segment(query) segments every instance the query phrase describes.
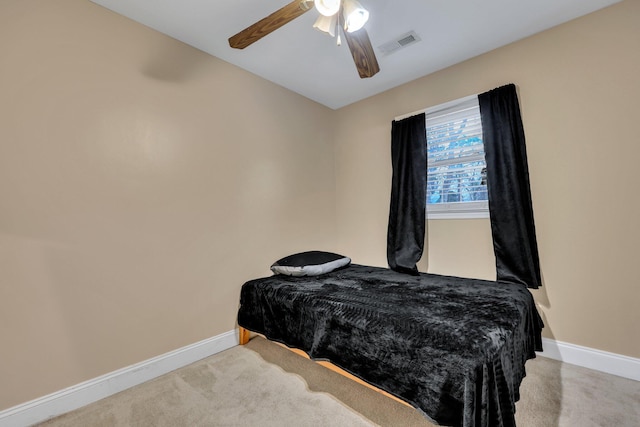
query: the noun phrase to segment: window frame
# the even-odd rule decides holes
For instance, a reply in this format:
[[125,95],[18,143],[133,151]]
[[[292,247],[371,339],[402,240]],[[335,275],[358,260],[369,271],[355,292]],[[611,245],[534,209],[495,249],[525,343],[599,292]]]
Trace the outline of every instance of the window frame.
[[[433,204],[429,204],[427,199],[425,199],[426,213],[427,220],[474,219],[485,219],[490,217],[489,213],[488,200],[479,201]],[[433,116],[446,110],[450,110],[450,112],[455,112],[457,107],[461,110],[477,105],[478,101],[477,95],[472,95],[433,106],[423,110],[398,117],[395,119],[397,120],[418,114],[425,113],[428,125],[429,115]],[[425,132],[427,131],[425,126]]]

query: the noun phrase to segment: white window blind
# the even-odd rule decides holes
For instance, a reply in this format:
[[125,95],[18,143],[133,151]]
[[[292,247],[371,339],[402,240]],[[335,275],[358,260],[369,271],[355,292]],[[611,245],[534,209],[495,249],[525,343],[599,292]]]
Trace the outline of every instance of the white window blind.
[[434,107],[426,110],[427,151],[428,155],[427,186],[427,214],[430,219],[449,218],[481,218],[488,217],[488,208],[486,182],[486,167],[482,137],[482,126],[477,97],[475,96]]

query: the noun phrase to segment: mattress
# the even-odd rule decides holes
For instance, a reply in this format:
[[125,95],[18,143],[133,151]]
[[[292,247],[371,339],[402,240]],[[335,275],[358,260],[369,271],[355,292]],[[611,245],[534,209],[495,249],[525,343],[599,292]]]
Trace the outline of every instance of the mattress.
[[238,324],[267,338],[304,351],[314,360],[327,360],[367,382],[408,402],[436,424],[456,426],[515,426],[515,403],[519,398],[519,385],[526,374],[525,361],[535,356],[535,350],[541,350],[541,330],[543,325],[530,292],[523,285],[421,273],[415,277],[383,268],[351,264],[346,268],[314,277],[294,277],[278,275],[252,280],[242,285]]

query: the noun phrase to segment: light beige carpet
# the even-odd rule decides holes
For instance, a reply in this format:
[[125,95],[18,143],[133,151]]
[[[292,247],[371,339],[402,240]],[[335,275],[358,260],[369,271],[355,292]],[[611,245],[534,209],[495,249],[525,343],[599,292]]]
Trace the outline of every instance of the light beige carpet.
[[[47,427],[122,426],[360,426],[426,427],[433,426],[419,412],[379,394],[257,336],[246,346],[233,348],[156,379],[42,424]],[[519,427],[591,427],[640,427],[640,383],[540,357],[526,363],[528,374],[521,387],[521,399],[517,406],[516,420]]]

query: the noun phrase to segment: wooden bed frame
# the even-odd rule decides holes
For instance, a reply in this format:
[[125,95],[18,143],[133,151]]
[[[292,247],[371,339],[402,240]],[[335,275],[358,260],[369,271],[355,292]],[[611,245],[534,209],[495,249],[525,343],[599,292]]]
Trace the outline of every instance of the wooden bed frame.
[[[410,404],[387,392],[364,381],[328,361],[316,361],[314,362],[347,378],[365,386],[392,399],[405,405],[414,408]],[[251,332],[243,327],[239,327],[239,345],[245,345],[251,340]],[[291,348],[279,343],[275,343],[287,349],[298,355],[310,360],[310,358],[304,351],[295,348]]]

